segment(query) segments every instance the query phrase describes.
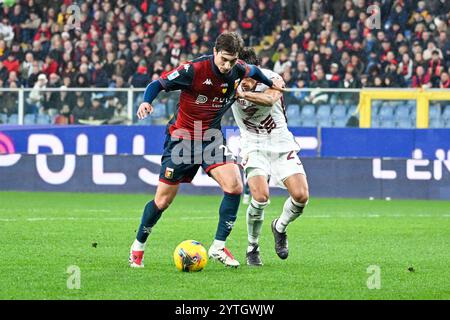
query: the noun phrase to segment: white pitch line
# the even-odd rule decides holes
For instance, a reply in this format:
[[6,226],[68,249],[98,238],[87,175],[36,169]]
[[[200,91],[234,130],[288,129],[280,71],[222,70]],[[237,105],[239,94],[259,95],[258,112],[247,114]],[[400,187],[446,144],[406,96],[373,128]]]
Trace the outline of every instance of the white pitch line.
[[[0,222],[12,222],[25,221],[30,222],[53,221],[135,221],[139,220],[139,217],[65,217],[33,217],[31,218],[0,218]],[[391,215],[384,215],[382,216],[377,214],[361,215],[316,215],[312,214],[310,215],[306,215],[301,218],[314,219],[343,219],[366,218],[440,218],[450,218],[450,214],[436,215],[427,215],[423,214],[415,215],[401,215],[397,214]],[[173,217],[168,217],[164,220],[194,220],[217,220],[217,215],[210,215],[208,216],[195,216]]]

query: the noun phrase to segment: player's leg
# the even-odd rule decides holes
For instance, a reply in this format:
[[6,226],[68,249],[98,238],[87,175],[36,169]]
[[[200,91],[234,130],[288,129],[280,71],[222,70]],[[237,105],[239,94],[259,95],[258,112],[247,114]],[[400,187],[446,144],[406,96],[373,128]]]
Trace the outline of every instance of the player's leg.
[[225,242],[231,231],[236,220],[239,207],[240,199],[243,189],[241,175],[238,166],[232,162],[218,166],[214,166],[211,170],[206,170],[218,183],[224,192],[224,196],[219,209],[219,221],[214,241],[208,252],[211,258],[218,260],[228,266],[238,267],[240,263],[236,260],[225,246]]
[[246,255],[248,265],[255,266],[261,266],[262,262],[260,257],[259,246],[259,240],[264,219],[264,209],[269,205],[269,193],[268,176],[264,170],[257,168],[247,168],[246,172],[248,176],[248,182],[252,198],[247,210],[246,215],[248,238],[248,245]]
[[161,166],[158,184],[154,200],[147,203],[144,208],[140,225],[139,226],[136,238],[131,247],[130,259],[130,266],[135,267],[143,267],[143,259],[145,246],[149,235],[152,229],[162,215],[163,211],[167,209],[177,194],[180,182],[190,181],[198,169],[199,165],[174,163],[172,160],[172,149],[182,142],[176,140],[172,141],[171,137],[167,135],[164,147],[164,151],[161,160]]
[[247,180],[244,184],[243,197],[242,203],[248,205],[250,201],[250,190],[249,185]]
[[290,223],[298,218],[302,213],[308,202],[309,196],[309,192],[307,179],[304,174],[294,174],[286,179],[284,183],[288,190],[290,196],[285,202],[282,213],[277,222],[276,227],[277,231],[281,232],[285,232],[287,227]]
[[286,259],[288,256],[288,241],[286,231],[287,226],[301,215],[308,201],[309,195],[308,185],[305,171],[303,165],[298,156],[296,151],[289,152],[280,154],[274,161],[274,176],[279,183],[288,190],[290,197],[286,200],[280,217],[272,221],[271,227],[275,242],[275,250],[278,256],[282,259]]
[[307,179],[304,174],[297,173],[287,178],[284,183],[288,190],[290,197],[285,201],[282,212],[279,218],[274,220],[271,225],[275,240],[275,250],[278,256],[282,259],[286,259],[289,253],[288,246],[288,242],[286,230],[288,225],[299,217],[302,213],[308,202],[309,195]]
[[179,184],[170,185],[163,182],[159,182],[156,191],[155,198],[145,205],[140,224],[138,230],[136,238],[131,247],[130,262],[130,266],[135,267],[143,267],[143,257],[147,239],[153,227],[160,218],[164,210],[169,207],[176,195],[179,187]]

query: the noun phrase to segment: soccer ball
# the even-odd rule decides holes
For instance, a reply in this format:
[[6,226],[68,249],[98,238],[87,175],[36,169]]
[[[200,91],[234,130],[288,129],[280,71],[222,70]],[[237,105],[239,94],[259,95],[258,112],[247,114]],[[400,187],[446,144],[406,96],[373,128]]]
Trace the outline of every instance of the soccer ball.
[[200,271],[206,266],[207,262],[207,252],[203,245],[199,242],[194,240],[185,240],[178,245],[174,251],[173,255],[176,268],[180,271],[189,272],[195,272]]

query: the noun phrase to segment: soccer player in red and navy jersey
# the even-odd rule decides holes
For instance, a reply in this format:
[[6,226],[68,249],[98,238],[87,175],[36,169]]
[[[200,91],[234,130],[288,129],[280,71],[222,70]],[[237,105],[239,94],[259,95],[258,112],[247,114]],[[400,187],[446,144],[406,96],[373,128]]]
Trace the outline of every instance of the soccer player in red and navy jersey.
[[220,34],[216,40],[213,55],[204,56],[188,62],[149,84],[144,94],[144,100],[137,112],[138,119],[143,119],[153,111],[152,102],[161,90],[170,91],[181,90],[178,109],[167,125],[167,134],[161,164],[160,178],[154,199],[146,204],[136,238],[132,246],[129,260],[132,267],[143,267],[143,255],[148,236],[166,208],[167,209],[175,197],[179,188],[179,183],[190,183],[200,167],[219,184],[225,194],[219,209],[219,221],[214,240],[208,252],[209,257],[219,261],[227,266],[238,267],[239,263],[225,246],[225,242],[231,231],[237,215],[243,186],[239,169],[232,154],[226,148],[220,125],[221,118],[234,102],[236,89],[241,81],[246,77],[250,77],[277,90],[284,90],[275,85],[256,66],[247,64],[237,58],[243,47],[243,41],[237,33]]

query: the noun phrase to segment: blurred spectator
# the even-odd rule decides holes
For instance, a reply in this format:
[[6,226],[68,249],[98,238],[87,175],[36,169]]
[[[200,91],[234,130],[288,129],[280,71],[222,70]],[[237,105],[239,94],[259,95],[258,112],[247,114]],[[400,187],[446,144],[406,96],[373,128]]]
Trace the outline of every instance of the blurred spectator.
[[[71,0],[60,5],[49,1],[31,1],[19,1],[11,8],[0,10],[0,80],[4,86],[23,86],[33,88],[34,92],[27,101],[27,106],[39,106],[42,101],[36,87],[41,73],[51,80],[53,74],[59,76],[59,87],[65,78],[72,87],[125,87],[128,83],[135,87],[145,87],[151,79],[158,79],[161,74],[186,61],[212,52],[213,41],[220,31],[236,31],[241,33],[247,44],[254,46],[261,58],[261,65],[287,77],[291,86],[309,86],[315,88],[365,86],[386,87],[445,87],[450,66],[450,2],[441,0],[419,1],[403,0],[389,1],[339,0],[263,0],[253,1],[243,0],[175,1],[143,1],[115,2],[94,0],[80,3],[80,28],[75,30],[66,25],[65,11]],[[381,6],[382,24],[380,28],[369,29],[366,23],[372,14],[365,11],[370,4],[377,4]],[[74,93],[70,101],[65,101],[69,95],[61,96],[54,101],[60,101],[57,110],[74,101],[74,96],[82,96],[90,102],[90,93]],[[118,104],[125,106],[124,93],[119,93]]]
[[0,60],[0,78],[3,82],[8,78],[8,74],[9,72],[5,66],[4,65],[3,61]]
[[291,66],[291,62],[288,59],[287,53],[281,52],[279,56],[279,58],[275,63],[274,68],[273,66],[273,71],[281,75],[284,71],[289,70],[290,70]]
[[36,82],[33,87],[27,99],[26,100],[27,105],[26,106],[26,113],[37,113],[39,109],[43,106],[44,98],[45,100],[44,94],[42,90],[46,88],[47,82],[47,78],[45,74],[39,74],[39,75]]
[[94,120],[107,121],[108,117],[108,115],[105,109],[101,104],[102,98],[101,94],[93,94],[91,100],[91,106],[88,111],[87,114],[87,119],[91,121]]
[[[1,93],[0,97],[2,102],[0,112],[3,113],[7,114],[9,116],[13,114],[17,114],[18,112],[18,93],[16,92],[1,92]],[[15,82],[11,82],[9,86],[12,89],[17,88],[17,86]]]
[[41,19],[38,15],[36,11],[34,9],[30,9],[32,10],[29,10],[29,16],[24,22],[20,24],[21,32],[21,38],[22,42],[29,43],[34,37],[34,35],[39,27],[41,23]]
[[109,96],[106,101],[106,108],[105,108],[107,116],[107,119],[109,119],[108,123],[111,124],[127,124],[128,122],[128,114],[125,105],[121,104],[118,98],[113,96]]
[[3,17],[2,21],[0,24],[0,38],[4,40],[9,46],[14,38],[14,33],[13,28],[9,23],[9,21],[7,17]]
[[441,73],[445,70],[443,63],[440,57],[439,52],[437,49],[432,52],[432,56],[428,63],[428,72],[430,76],[430,80],[432,83],[433,87],[438,87],[439,85],[440,77]]
[[62,125],[73,124],[74,122],[74,117],[71,112],[70,108],[68,104],[64,104],[59,112],[59,114],[55,117],[54,122],[54,124],[58,124]]
[[[292,103],[298,104],[300,105],[304,104],[305,98],[307,97],[308,93],[309,92],[303,91],[295,91],[288,95],[288,98],[286,102],[287,104]],[[298,78],[297,79],[292,87],[292,88],[305,89],[308,87],[306,82],[302,77]]]
[[136,88],[145,88],[148,84],[150,82],[150,78],[147,72],[146,62],[141,62],[137,68],[136,72],[133,75],[131,81],[131,85]]
[[[59,111],[62,106],[61,103],[61,93],[57,91],[46,91],[44,101],[40,110],[40,114],[46,114],[50,116],[55,116]],[[60,77],[56,73],[52,73],[49,77],[49,81],[47,87],[48,88],[58,88],[61,86]]]
[[3,64],[5,68],[6,68],[8,72],[12,72],[13,71],[18,72],[20,67],[20,63],[19,61],[13,53],[9,54],[7,60],[4,61]]
[[399,72],[403,77],[405,81],[405,82],[408,86],[411,84],[413,71],[413,63],[408,53],[404,53],[402,56],[402,59],[400,63],[398,68]]
[[341,78],[338,72],[339,72],[339,65],[336,63],[332,63],[330,69],[330,73],[326,75],[326,79],[328,80],[330,88],[338,88],[340,84],[341,80]]
[[450,87],[450,78],[448,73],[447,72],[443,72],[441,75],[440,81],[439,84],[439,88],[444,89],[449,89]]
[[314,104],[322,104],[327,102],[328,100],[328,94],[322,90],[319,89],[324,88],[329,88],[329,86],[328,82],[325,77],[325,73],[320,65],[318,65],[315,72],[314,73],[315,80],[311,82],[311,88],[316,88],[316,90],[311,91],[310,95],[305,100]]
[[424,67],[420,66],[418,66],[412,80],[412,87],[415,88],[424,88],[431,87],[430,79],[430,75],[429,73],[425,73]]
[[86,105],[86,100],[85,102],[84,96],[79,96],[76,101],[76,106],[72,109],[71,113],[73,117],[74,124],[81,124],[80,120],[87,120],[89,116],[89,111]]
[[94,70],[91,77],[92,78],[92,82],[95,87],[108,87],[108,76],[106,72],[102,67],[102,65],[98,60],[94,65]]

